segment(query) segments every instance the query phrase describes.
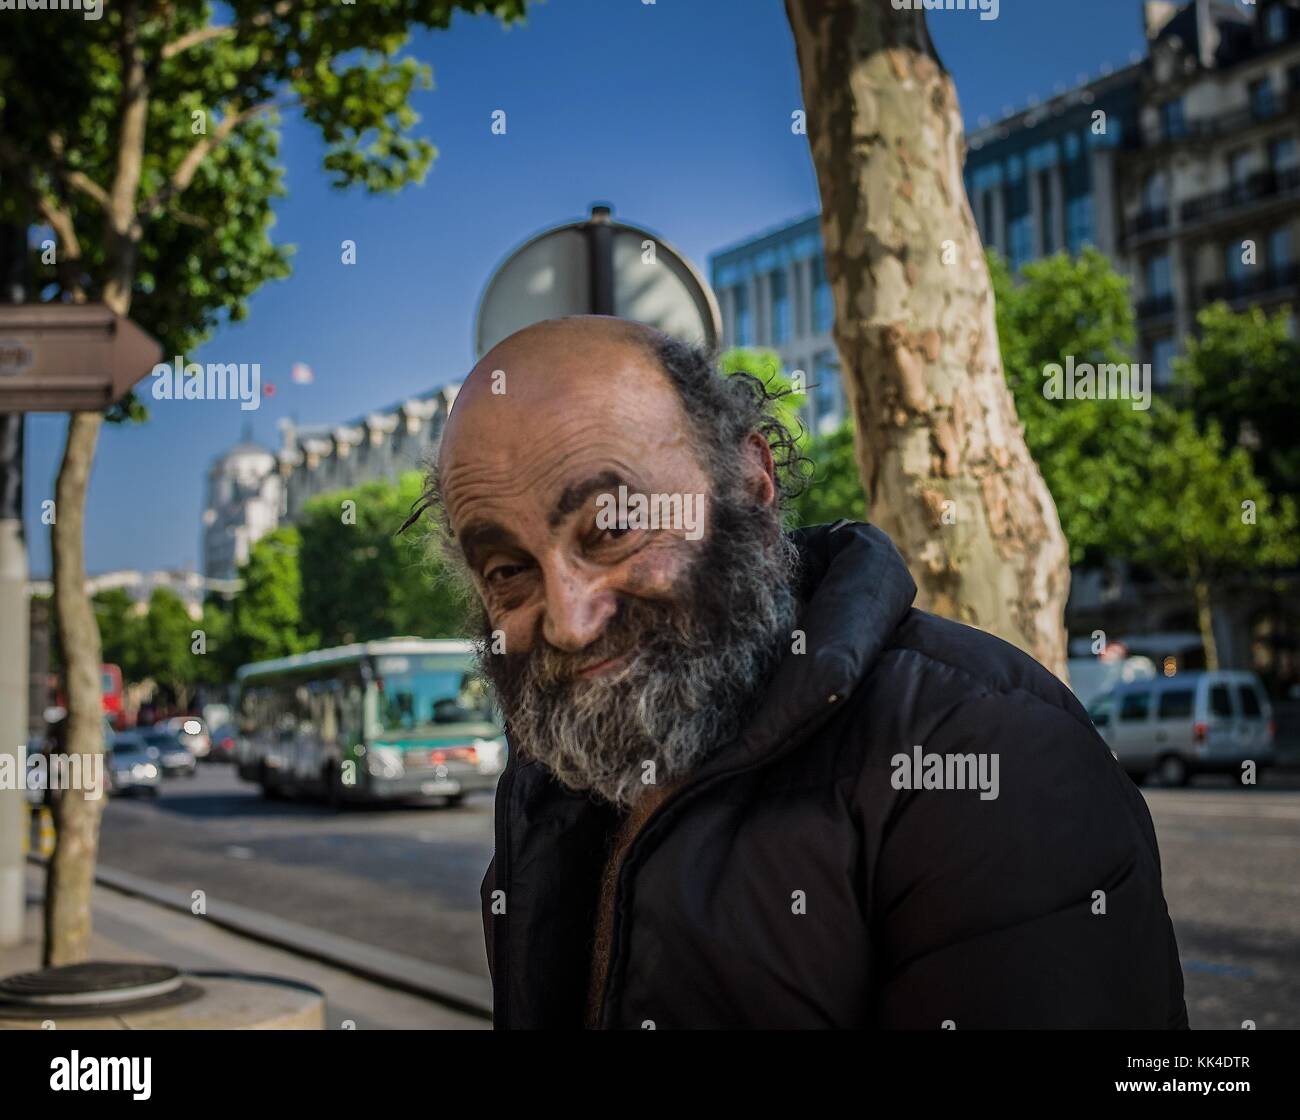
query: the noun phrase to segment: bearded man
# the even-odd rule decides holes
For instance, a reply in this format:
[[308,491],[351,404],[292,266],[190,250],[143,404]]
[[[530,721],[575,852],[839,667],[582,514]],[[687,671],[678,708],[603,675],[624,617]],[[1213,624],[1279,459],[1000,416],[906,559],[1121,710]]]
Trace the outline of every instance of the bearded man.
[[[1181,969],[1162,890],[1158,849],[1147,807],[1069,690],[1032,659],[992,635],[913,609],[914,583],[888,538],[864,523],[783,531],[783,492],[797,453],[762,383],[743,375],[721,377],[709,355],[638,324],[594,315],[542,322],[507,338],[480,361],[458,393],[428,490],[446,547],[481,608],[481,665],[505,713],[510,757],[497,791],[495,852],[481,891],[497,1028],[1185,1028]],[[685,523],[702,498],[704,531]]]

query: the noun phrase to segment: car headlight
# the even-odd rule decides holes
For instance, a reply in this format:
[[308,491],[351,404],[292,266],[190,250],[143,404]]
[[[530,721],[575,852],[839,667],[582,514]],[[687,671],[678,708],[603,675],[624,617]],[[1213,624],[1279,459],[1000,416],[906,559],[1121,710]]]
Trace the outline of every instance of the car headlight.
[[133,777],[140,779],[144,779],[153,777],[157,775],[157,768],[152,764],[137,764],[132,767],[131,773]]
[[384,778],[394,778],[402,776],[404,769],[400,750],[394,747],[380,746],[372,746],[368,752],[367,759],[367,769],[372,776]]

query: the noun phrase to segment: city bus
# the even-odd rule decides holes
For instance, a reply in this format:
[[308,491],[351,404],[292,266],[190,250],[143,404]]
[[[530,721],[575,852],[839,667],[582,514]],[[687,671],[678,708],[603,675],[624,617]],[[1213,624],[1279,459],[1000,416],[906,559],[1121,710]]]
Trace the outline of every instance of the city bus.
[[506,748],[500,717],[482,680],[474,673],[471,642],[406,637],[366,642],[245,665],[237,670],[239,697],[236,760],[240,777],[260,785],[265,797],[318,797],[337,807],[345,802],[380,802],[437,797],[456,805],[471,791],[493,788],[504,767]]

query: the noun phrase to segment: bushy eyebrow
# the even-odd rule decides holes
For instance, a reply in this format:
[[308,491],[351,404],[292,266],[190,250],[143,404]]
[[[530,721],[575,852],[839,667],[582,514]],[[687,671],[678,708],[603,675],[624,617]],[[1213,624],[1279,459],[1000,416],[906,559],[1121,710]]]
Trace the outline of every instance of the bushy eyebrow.
[[615,491],[621,485],[626,485],[625,480],[617,471],[605,470],[584,480],[570,484],[562,491],[553,511],[548,518],[548,526],[555,529],[564,518],[581,508],[590,496],[595,493]]
[[[495,522],[487,521],[472,521],[456,534],[455,538],[467,563],[474,568],[490,552],[498,549],[524,553],[528,551],[517,536],[509,529]],[[617,471],[605,470],[565,487],[548,517],[548,524],[553,530],[568,516],[580,509],[592,494],[615,491],[621,485],[626,485],[624,478]]]
[[520,541],[509,529],[492,522],[476,521],[469,524],[455,536],[467,563],[475,569],[485,555],[496,549],[504,549],[519,552],[526,551]]

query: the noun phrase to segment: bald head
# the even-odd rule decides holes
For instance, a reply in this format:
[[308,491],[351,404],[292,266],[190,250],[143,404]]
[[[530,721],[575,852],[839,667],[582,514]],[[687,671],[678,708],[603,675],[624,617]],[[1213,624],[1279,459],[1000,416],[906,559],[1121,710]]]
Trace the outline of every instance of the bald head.
[[459,391],[442,440],[439,459],[440,473],[444,475],[466,442],[473,444],[484,438],[500,438],[504,426],[549,405],[570,406],[577,399],[588,401],[629,399],[635,408],[646,406],[641,396],[672,392],[672,388],[655,358],[655,346],[661,334],[651,328],[612,317],[583,316],[539,322],[515,333],[491,349],[474,367]]

